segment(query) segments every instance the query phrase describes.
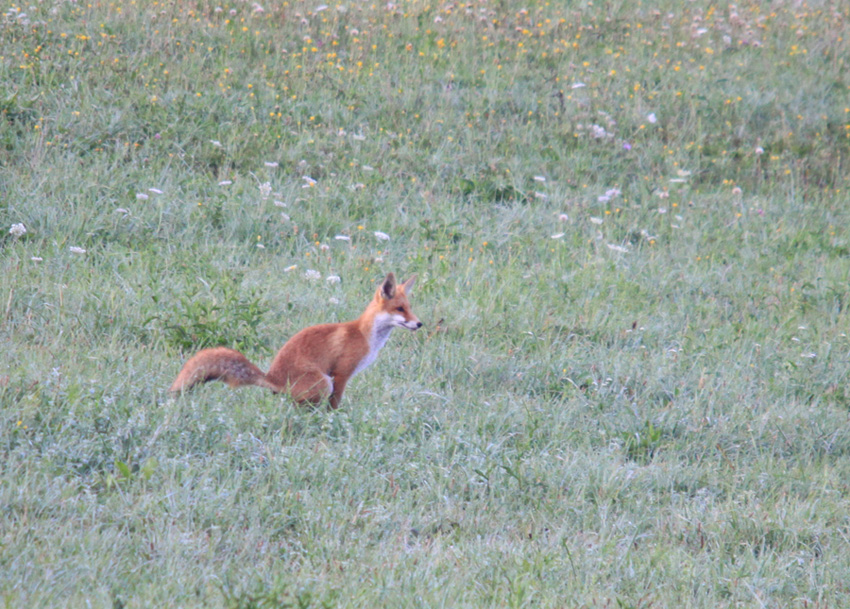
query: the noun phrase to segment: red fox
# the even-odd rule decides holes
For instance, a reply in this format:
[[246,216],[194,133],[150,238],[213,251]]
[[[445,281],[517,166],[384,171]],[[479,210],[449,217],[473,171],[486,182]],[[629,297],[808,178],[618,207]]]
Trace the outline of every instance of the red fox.
[[196,384],[219,379],[234,387],[245,385],[255,385],[268,388],[275,392],[288,392],[296,402],[315,404],[327,399],[331,408],[338,407],[346,386],[350,378],[373,363],[395,326],[415,331],[423,325],[411,310],[407,295],[415,280],[415,275],[398,286],[393,273],[389,273],[377,289],[372,300],[358,319],[347,322],[322,324],[303,329],[287,341],[274,358],[269,371],[265,374],[238,351],[224,347],[203,349],[187,361],[170,388],[170,392],[182,392]]

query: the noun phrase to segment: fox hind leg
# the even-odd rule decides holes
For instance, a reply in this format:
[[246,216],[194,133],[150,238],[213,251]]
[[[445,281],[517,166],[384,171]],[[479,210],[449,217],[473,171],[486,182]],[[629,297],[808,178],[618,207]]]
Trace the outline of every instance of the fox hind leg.
[[290,375],[291,382],[289,390],[292,397],[296,402],[301,403],[308,402],[313,404],[317,404],[330,397],[333,392],[333,379],[319,370],[314,370],[295,375]]

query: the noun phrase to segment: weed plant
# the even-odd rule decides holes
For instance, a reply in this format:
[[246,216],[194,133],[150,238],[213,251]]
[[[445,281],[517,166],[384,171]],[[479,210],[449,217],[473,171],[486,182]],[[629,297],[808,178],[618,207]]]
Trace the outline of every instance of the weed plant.
[[[9,607],[846,607],[850,602],[850,466],[848,330],[850,102],[846,1],[705,2],[343,2],[55,2],[4,5],[0,23],[0,537],[0,599]],[[234,345],[263,367],[291,334],[310,324],[355,318],[387,271],[419,276],[411,304],[426,326],[416,334],[397,332],[371,369],[352,380],[339,411],[302,409],[257,388],[232,391],[219,382],[173,399],[165,391],[188,356],[205,345]]]

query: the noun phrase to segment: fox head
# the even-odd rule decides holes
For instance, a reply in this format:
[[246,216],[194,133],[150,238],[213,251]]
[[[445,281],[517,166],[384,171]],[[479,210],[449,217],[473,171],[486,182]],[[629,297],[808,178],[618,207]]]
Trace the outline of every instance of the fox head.
[[412,313],[408,297],[408,293],[412,288],[416,278],[415,274],[401,284],[397,284],[394,274],[390,271],[377,291],[375,297],[380,305],[382,312],[388,316],[390,324],[395,327],[400,327],[415,331],[424,324]]

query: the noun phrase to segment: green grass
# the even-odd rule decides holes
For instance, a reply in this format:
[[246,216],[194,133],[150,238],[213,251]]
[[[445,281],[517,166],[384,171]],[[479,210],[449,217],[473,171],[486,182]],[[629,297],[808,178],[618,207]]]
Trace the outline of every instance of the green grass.
[[[850,426],[848,307],[850,276],[850,91],[846,4],[663,2],[438,3],[265,4],[197,2],[60,3],[4,9],[0,22],[0,458],[0,598],[6,606],[49,607],[842,607],[850,603]],[[186,357],[208,344],[235,345],[263,368],[289,336],[306,325],[355,318],[386,272],[420,276],[410,302],[426,326],[416,334],[397,332],[371,369],[351,381],[339,411],[300,409],[264,391],[211,384],[173,400],[165,393]]]

